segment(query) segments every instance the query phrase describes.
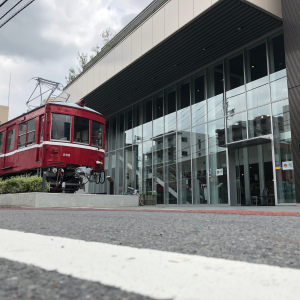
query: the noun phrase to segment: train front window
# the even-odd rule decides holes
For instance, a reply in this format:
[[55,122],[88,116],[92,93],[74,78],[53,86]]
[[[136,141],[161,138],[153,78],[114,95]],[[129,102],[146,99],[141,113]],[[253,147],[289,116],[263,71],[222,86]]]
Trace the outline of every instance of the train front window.
[[26,132],[27,122],[25,122],[19,125],[19,133],[18,144],[18,148],[20,148],[25,147],[26,139]]
[[92,146],[96,146],[102,148],[103,128],[103,124],[99,123],[95,121],[92,121]]
[[0,132],[0,154],[2,154],[3,144],[4,136],[4,132]]
[[27,146],[30,145],[34,144],[35,140],[35,135],[36,123],[36,119],[33,119],[29,121],[28,120],[27,136]]
[[87,144],[89,144],[89,119],[84,118],[75,116],[74,119],[74,127],[73,142]]
[[15,133],[15,129],[11,129],[13,130],[8,131],[7,140],[7,145],[6,149],[7,147],[6,151],[8,152],[14,150]]
[[67,115],[53,113],[52,116],[51,138],[53,140],[70,141],[71,121],[71,116]]

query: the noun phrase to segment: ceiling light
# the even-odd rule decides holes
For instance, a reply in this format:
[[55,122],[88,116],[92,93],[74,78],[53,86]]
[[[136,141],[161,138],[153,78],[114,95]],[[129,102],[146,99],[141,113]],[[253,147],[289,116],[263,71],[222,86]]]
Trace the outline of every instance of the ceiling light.
[[256,66],[252,65],[252,69],[253,68]]
[[199,90],[196,91],[199,92]]
[[261,116],[262,119],[265,117]]
[[269,117],[269,115],[266,116]]

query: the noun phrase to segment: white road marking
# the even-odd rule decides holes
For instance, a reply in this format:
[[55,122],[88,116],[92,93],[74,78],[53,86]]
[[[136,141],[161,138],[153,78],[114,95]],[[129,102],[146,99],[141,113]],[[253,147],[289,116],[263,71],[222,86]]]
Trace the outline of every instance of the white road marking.
[[255,264],[167,252],[146,249],[142,249],[92,242],[13,231],[0,229],[0,257],[14,261],[33,265],[46,270],[55,270],[62,274],[69,275],[81,279],[99,282],[103,284],[117,287],[127,291],[160,299],[202,299],[206,300],[217,299],[227,300],[238,299],[248,300],[259,299],[267,300],[300,299],[300,270],[291,269]]

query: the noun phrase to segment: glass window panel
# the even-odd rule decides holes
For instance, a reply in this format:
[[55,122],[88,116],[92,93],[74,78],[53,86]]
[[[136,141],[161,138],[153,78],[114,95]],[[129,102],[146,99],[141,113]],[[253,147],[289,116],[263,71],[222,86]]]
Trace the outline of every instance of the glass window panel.
[[35,131],[36,127],[36,119],[35,118],[28,121],[28,127],[27,132]]
[[208,191],[207,180],[207,170],[208,166],[207,161],[207,125],[205,124],[192,128],[192,169],[193,191],[193,204],[208,204],[209,195]]
[[31,131],[33,132],[28,133],[27,138],[27,146],[34,144],[35,140],[35,131]]
[[178,170],[178,204],[192,204],[192,193],[191,172],[191,141],[190,139],[191,135],[190,130],[185,130],[177,134],[177,148]]
[[191,126],[191,114],[190,107],[191,103],[190,94],[190,82],[189,80],[185,80],[185,81],[179,84],[178,85],[178,89],[177,110],[177,130],[182,130],[187,128]]
[[106,151],[109,151],[109,145],[110,129],[110,121],[108,120],[106,121],[105,132],[105,147]]
[[19,125],[19,136],[25,134],[26,134],[26,132],[27,122],[23,123]]
[[[108,171],[107,175],[112,177],[111,178],[115,181],[114,182],[116,181],[116,176],[115,178],[116,172],[116,152],[114,151],[109,153],[109,156],[108,161],[109,159],[108,167]],[[110,186],[108,183],[108,191],[110,194]],[[115,189],[116,191],[116,186]]]
[[110,117],[109,132],[109,151],[115,150],[116,148],[116,126],[117,128],[116,120],[116,116],[115,116],[111,118]]
[[176,159],[176,134],[172,134],[165,137],[165,141],[164,145],[165,149],[164,152],[165,162],[164,175],[165,181],[164,179],[165,185],[165,204],[177,204],[177,182]]
[[65,141],[70,141],[71,121],[71,116],[68,115],[58,114],[53,113],[52,116],[51,138],[51,139]]
[[133,145],[133,161],[134,167],[133,165],[134,175],[134,185],[133,187],[137,190],[139,194],[142,194],[142,158],[143,154],[142,147],[143,146],[141,142],[140,144],[137,145]]
[[192,124],[193,126],[199,124],[206,122],[206,103],[205,98],[206,100],[205,81],[205,74],[201,74],[193,77],[193,82],[192,80],[193,85],[192,90]]
[[133,122],[133,113],[132,108],[128,109],[127,109],[125,113],[125,145],[123,146],[128,146],[132,144],[133,134],[133,128],[132,130]]
[[243,60],[243,52],[233,57],[226,59],[225,63],[226,79],[226,114],[233,114],[241,111],[246,110],[246,105],[245,86]]
[[42,118],[41,121],[41,125],[40,138],[40,142],[43,142],[43,138],[44,128],[44,118]]
[[270,110],[270,105],[266,105],[266,106],[256,108],[248,111],[248,120],[249,134],[249,138],[260,137],[258,136],[266,135],[271,133],[271,129]]
[[270,63],[269,61],[270,71],[271,97],[271,100],[274,101],[288,98],[288,92],[286,72],[285,56],[284,41],[284,37],[282,33],[276,36],[269,39],[269,55]]
[[152,99],[147,99],[144,103],[143,108],[144,112],[143,113],[143,140],[148,140],[152,138]]
[[92,146],[96,146],[102,148],[103,146],[103,124],[100,123],[95,121],[92,121],[92,143],[91,141]]
[[171,133],[176,131],[176,87],[174,86],[165,91],[164,113],[165,117],[164,119],[165,125],[165,134]]
[[274,132],[275,157],[275,161],[277,184],[277,193],[278,203],[282,204],[287,203],[296,203],[295,185],[295,181],[293,164],[292,141],[291,134],[290,117],[289,104],[288,99],[279,102],[273,103],[272,107]]
[[160,93],[154,96],[153,109],[153,138],[155,138],[163,135],[164,131],[163,104],[164,99],[163,94],[163,92]]
[[89,144],[89,132],[90,120],[88,119],[76,116],[74,116],[74,124],[73,137],[73,141],[74,143],[78,143]]
[[247,139],[247,122],[246,124],[247,117],[246,112],[243,112],[238,114],[229,116],[227,118],[227,142],[230,143],[236,141]]
[[11,129],[13,130],[8,131],[7,140],[6,152],[8,152],[14,150],[15,134],[15,129]]
[[125,191],[123,191],[124,181],[124,158],[123,149],[121,149],[116,151],[116,178],[115,187],[115,191],[117,195],[121,195],[124,193],[126,193],[126,189]]
[[0,132],[0,154],[2,154],[3,150],[3,146],[4,136],[4,132]]
[[247,83],[246,87],[247,91],[247,103],[248,109],[251,108],[268,103],[270,101],[270,97],[268,81],[267,59],[266,52],[266,43],[264,42],[260,44],[247,49],[246,52],[246,71]]
[[208,105],[208,119],[209,121],[224,116],[224,98],[223,100],[224,89],[223,85],[224,81],[223,68],[223,63],[220,63],[216,65],[209,68],[208,69],[207,73],[208,99],[207,101]]
[[226,154],[225,141],[225,136],[224,119],[220,119],[213,122],[208,123],[209,149],[209,165],[210,195],[210,204],[228,204],[227,174]]
[[20,148],[25,147],[26,141],[26,134],[27,122],[25,122],[19,125],[19,133],[18,144],[18,148]]
[[123,148],[124,146],[124,132],[125,119],[124,112],[120,113],[119,113],[117,117],[117,148]]
[[128,192],[128,187],[133,187],[133,172],[132,151],[132,146],[124,149],[124,156],[125,160],[124,169],[125,173],[124,180],[124,193]]
[[143,184],[142,193],[152,195],[152,141],[148,141],[143,143],[143,154],[142,158],[143,174]]
[[141,103],[134,105],[133,125],[133,143],[136,144],[142,142],[142,138],[143,132],[142,133],[143,117],[143,104]]
[[160,137],[153,140],[153,175],[154,183],[153,181],[154,186],[154,190],[157,196],[157,204],[164,204],[164,192],[163,171],[163,161],[164,141],[163,137]]

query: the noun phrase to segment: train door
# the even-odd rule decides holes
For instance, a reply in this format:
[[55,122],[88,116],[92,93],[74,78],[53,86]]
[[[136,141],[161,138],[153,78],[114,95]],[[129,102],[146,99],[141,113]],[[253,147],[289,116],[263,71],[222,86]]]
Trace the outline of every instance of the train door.
[[9,155],[11,152],[15,150],[16,144],[16,126],[12,126],[7,129],[6,142],[6,154],[5,156],[3,170],[5,170],[12,169],[14,164],[13,163],[14,157],[13,155]]

